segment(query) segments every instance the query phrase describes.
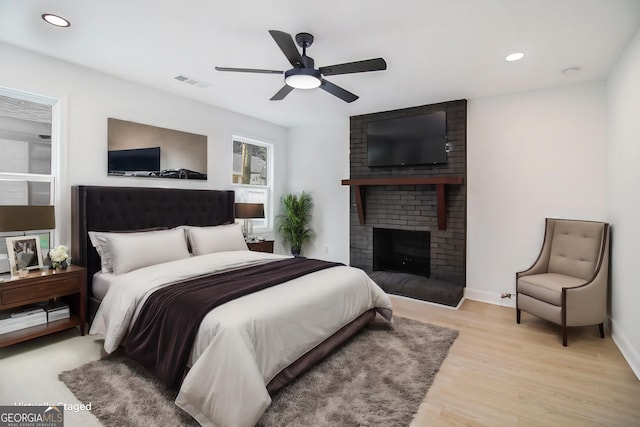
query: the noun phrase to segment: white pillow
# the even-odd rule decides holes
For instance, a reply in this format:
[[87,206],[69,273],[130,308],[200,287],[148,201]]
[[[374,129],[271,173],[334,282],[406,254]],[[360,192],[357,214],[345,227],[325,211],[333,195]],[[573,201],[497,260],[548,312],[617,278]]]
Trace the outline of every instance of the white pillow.
[[243,236],[240,224],[236,223],[234,224],[205,227],[188,227],[187,231],[188,237],[193,255],[200,255],[217,252],[241,250],[249,250]]
[[102,272],[112,272],[116,274],[122,274],[139,268],[190,257],[184,236],[184,230],[179,229],[170,230],[124,233],[89,232],[90,239],[101,257],[102,265]]
[[100,257],[101,261],[101,273],[112,273],[112,268],[111,255],[109,251],[109,247],[107,244],[106,237],[114,233],[103,232],[89,231],[88,234],[91,242],[94,247],[98,253]]

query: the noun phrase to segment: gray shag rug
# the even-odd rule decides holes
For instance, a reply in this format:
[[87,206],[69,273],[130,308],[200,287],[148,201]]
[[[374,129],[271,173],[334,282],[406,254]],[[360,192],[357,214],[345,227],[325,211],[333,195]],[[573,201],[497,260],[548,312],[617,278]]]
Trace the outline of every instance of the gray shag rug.
[[[408,426],[427,392],[458,334],[455,330],[398,317],[390,324],[377,316],[375,320],[338,350],[276,394],[271,405],[259,421],[258,426]],[[151,374],[136,363],[122,355],[116,353],[98,361],[91,362],[73,370],[62,372],[59,377],[82,403],[91,403],[93,414],[107,427],[156,425],[160,419],[163,425],[182,426],[198,425],[195,421],[173,403],[176,392],[169,390]]]

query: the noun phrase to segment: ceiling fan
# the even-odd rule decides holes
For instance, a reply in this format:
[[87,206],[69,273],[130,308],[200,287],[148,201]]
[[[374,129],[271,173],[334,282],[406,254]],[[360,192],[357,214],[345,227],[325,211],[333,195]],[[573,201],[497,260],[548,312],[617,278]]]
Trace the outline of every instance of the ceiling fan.
[[221,71],[273,74],[284,74],[285,84],[270,100],[282,100],[294,89],[310,89],[319,87],[324,90],[348,103],[358,100],[358,96],[326,80],[322,76],[327,76],[354,73],[385,70],[387,65],[383,58],[378,58],[314,68],[314,59],[306,55],[306,49],[312,45],[314,38],[310,33],[299,33],[295,36],[295,40],[302,49],[302,55],[298,50],[290,34],[275,30],[269,30],[269,32],[293,67],[286,71],[262,69],[215,67],[216,70]]

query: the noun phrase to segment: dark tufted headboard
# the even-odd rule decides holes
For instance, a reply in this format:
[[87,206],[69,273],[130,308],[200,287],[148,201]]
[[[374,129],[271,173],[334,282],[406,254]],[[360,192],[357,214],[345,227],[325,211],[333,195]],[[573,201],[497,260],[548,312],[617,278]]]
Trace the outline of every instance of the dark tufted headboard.
[[71,254],[73,263],[87,268],[87,291],[89,299],[88,306],[89,317],[92,319],[99,302],[93,295],[91,287],[92,277],[101,267],[100,258],[88,237],[88,231],[125,231],[184,225],[202,226],[217,225],[234,222],[234,191],[123,187],[89,186],[72,186],[72,231]]

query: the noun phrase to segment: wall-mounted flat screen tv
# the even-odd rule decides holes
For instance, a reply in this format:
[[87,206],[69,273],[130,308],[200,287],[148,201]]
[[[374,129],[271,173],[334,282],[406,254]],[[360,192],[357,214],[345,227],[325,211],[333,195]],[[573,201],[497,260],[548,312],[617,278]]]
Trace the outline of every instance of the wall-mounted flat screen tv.
[[143,171],[155,172],[160,171],[160,147],[152,147],[148,148],[133,149],[117,150],[108,150],[108,170],[109,174],[121,174],[125,172],[145,172]]
[[439,111],[419,115],[373,121],[369,122],[367,128],[367,158],[369,167],[434,165],[447,163],[447,151],[446,146],[447,142],[446,111]]

